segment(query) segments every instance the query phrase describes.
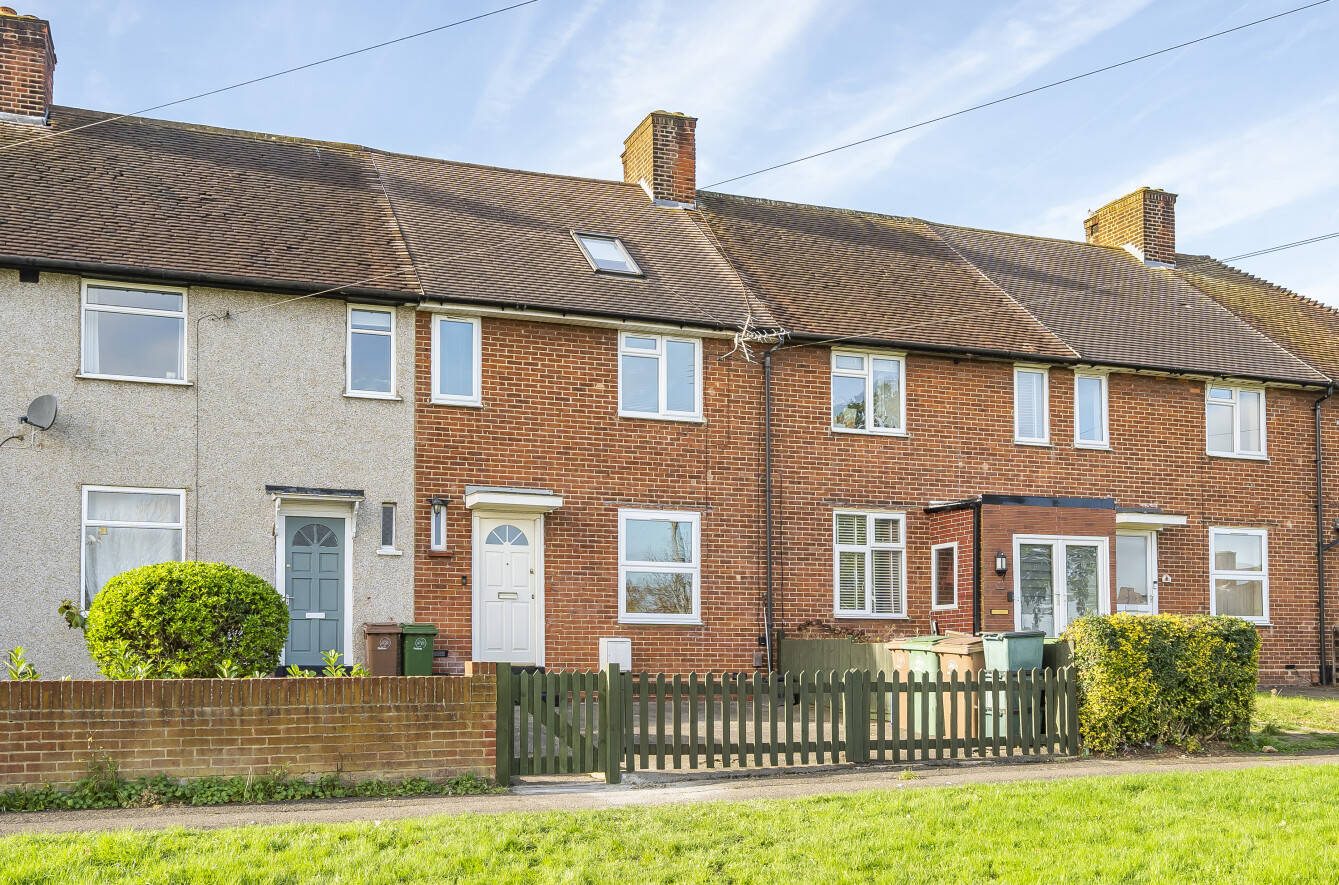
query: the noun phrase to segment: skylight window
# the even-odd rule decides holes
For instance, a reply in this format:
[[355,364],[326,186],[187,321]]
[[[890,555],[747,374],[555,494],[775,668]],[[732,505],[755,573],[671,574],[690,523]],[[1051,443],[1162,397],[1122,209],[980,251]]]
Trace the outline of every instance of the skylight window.
[[574,237],[594,270],[621,274],[641,276],[642,272],[619,239],[614,237],[574,232]]

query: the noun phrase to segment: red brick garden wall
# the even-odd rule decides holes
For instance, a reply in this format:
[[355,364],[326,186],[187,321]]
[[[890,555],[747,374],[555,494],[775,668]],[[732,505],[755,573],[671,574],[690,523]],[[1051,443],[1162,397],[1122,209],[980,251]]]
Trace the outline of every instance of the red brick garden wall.
[[473,665],[469,676],[214,680],[0,681],[0,788],[41,783],[66,784],[85,776],[89,763],[105,758],[115,762],[122,777],[169,775],[174,778],[261,775],[283,766],[295,778],[339,772],[351,779],[423,777],[444,778],[468,771],[491,776],[495,765],[496,682],[492,665]]

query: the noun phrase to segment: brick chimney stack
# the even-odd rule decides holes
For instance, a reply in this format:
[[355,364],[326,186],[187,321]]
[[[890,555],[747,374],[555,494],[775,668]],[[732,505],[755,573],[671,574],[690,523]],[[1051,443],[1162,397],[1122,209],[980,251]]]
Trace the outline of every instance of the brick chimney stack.
[[0,118],[41,124],[45,123],[53,95],[54,68],[57,62],[48,22],[33,16],[20,16],[10,7],[0,6]]
[[1111,202],[1091,214],[1085,221],[1086,242],[1092,244],[1125,248],[1150,266],[1174,266],[1176,250],[1174,205],[1178,195],[1165,191],[1144,187],[1132,193]]
[[649,114],[627,138],[622,156],[625,181],[631,183],[644,182],[656,199],[684,204],[694,204],[696,200],[695,153],[695,128],[697,119],[683,114],[656,111]]

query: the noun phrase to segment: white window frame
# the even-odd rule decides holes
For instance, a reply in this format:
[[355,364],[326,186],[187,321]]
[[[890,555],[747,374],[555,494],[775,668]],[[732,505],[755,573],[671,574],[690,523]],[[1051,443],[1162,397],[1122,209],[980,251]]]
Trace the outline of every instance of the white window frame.
[[[1050,409],[1049,386],[1049,366],[1018,364],[1013,367],[1013,411],[1014,443],[1021,445],[1050,446]],[[1023,437],[1019,432],[1020,419],[1019,404],[1019,376],[1026,373],[1042,375],[1042,413],[1043,437]]]
[[429,508],[430,531],[429,536],[429,549],[433,551],[443,551],[447,549],[446,538],[446,507],[444,503],[440,505],[440,509],[435,509],[430,501]]
[[[81,290],[79,360],[79,377],[94,379],[129,381],[140,383],[189,386],[189,362],[188,288],[157,285],[144,285],[92,279],[81,279]],[[87,329],[85,320],[89,310],[100,312],[181,318],[182,324],[180,348],[181,355],[182,379],[170,379],[88,372],[84,364]],[[87,295],[89,287],[178,294],[182,297],[182,308],[179,312],[89,304]]]
[[[1073,401],[1074,423],[1074,448],[1101,450],[1110,450],[1110,423],[1108,373],[1093,371],[1076,371],[1074,375],[1074,396]],[[1102,438],[1098,440],[1083,440],[1080,435],[1079,384],[1083,379],[1096,380],[1100,383],[1100,412],[1102,420]]]
[[[617,394],[618,410],[617,414],[621,417],[676,421],[701,422],[703,413],[703,348],[701,339],[687,336],[634,331],[620,331],[617,356],[618,388]],[[626,410],[623,406],[623,359],[625,355],[656,358],[658,369],[658,400],[660,407],[659,412],[650,412]],[[668,399],[668,375],[666,342],[691,343],[694,347],[694,409],[690,412],[668,410],[666,406]],[[629,338],[640,338],[656,340],[655,351],[628,347],[625,342]]]
[[[1261,581],[1262,586],[1262,615],[1257,617],[1253,616],[1235,616],[1254,624],[1268,626],[1270,622],[1268,529],[1235,527],[1209,527],[1209,585],[1210,615],[1218,615],[1217,606],[1216,583],[1217,579],[1234,580]],[[1262,566],[1261,571],[1219,570],[1216,566],[1216,552],[1215,539],[1221,535],[1243,535],[1259,537],[1261,542]]]
[[[843,619],[904,620],[909,618],[907,611],[907,560],[906,543],[907,537],[906,514],[902,511],[866,510],[843,509],[834,511],[832,520],[833,566],[833,607],[834,617]],[[901,585],[898,591],[897,605],[898,611],[893,613],[873,613],[873,571],[872,554],[873,550],[891,550],[899,553]],[[866,558],[865,575],[866,581],[864,610],[860,611],[841,608],[840,589],[840,554],[844,552],[863,552]],[[841,516],[863,516],[866,520],[866,543],[862,545],[846,545],[837,543],[837,533],[838,521]],[[874,542],[874,534],[871,522],[874,517],[896,519],[899,524],[898,535],[900,542],[891,544]]]
[[[481,406],[482,368],[481,335],[481,319],[476,316],[433,313],[431,317],[431,404]],[[473,340],[472,392],[468,395],[446,394],[440,391],[439,361],[440,353],[439,324],[444,321],[472,324]]]
[[1146,614],[1158,614],[1158,592],[1160,588],[1158,565],[1157,538],[1158,534],[1157,530],[1117,530],[1113,544],[1113,557],[1117,565],[1117,578],[1119,558],[1119,538],[1124,537],[1136,537],[1145,538],[1147,545],[1147,559],[1146,566],[1149,589],[1149,603],[1146,607],[1132,606],[1123,606],[1119,601],[1120,586],[1118,580],[1115,589],[1113,604],[1116,613]]
[[[644,273],[628,251],[621,238],[606,234],[600,234],[587,231],[572,230],[571,235],[594,272],[627,277],[643,277]],[[626,271],[600,267],[587,248],[583,238],[606,241],[614,244],[632,270]]]
[[[186,512],[186,490],[177,488],[129,487],[86,485],[81,488],[80,568],[79,591],[83,609],[87,610],[93,601],[87,597],[86,578],[87,532],[90,527],[106,527],[179,529],[181,533],[181,561],[185,561],[187,545]],[[175,495],[179,498],[178,523],[107,520],[88,520],[89,492],[135,493]]]
[[[946,611],[958,608],[959,592],[959,558],[957,541],[932,545],[931,550],[931,604],[932,611]],[[952,575],[953,579],[953,594],[951,604],[936,604],[939,579],[939,552],[946,549],[951,549],[953,553]]]
[[[399,556],[404,554],[399,547],[398,518],[398,507],[396,502],[385,501],[380,504],[379,512],[381,522],[379,536],[380,545],[376,551],[377,555],[388,556]],[[389,546],[384,544],[386,523],[386,515],[389,508],[390,514],[391,542]]]
[[[1268,460],[1267,431],[1267,411],[1266,392],[1263,386],[1235,383],[1215,383],[1211,381],[1205,383],[1205,446],[1206,454],[1214,456],[1253,460]],[[1241,418],[1240,395],[1244,390],[1259,394],[1260,402],[1260,424],[1261,446],[1260,451],[1248,451],[1240,448]],[[1231,406],[1233,416],[1232,451],[1213,450],[1209,448],[1208,408],[1212,405]],[[1211,397],[1210,392],[1216,388],[1230,390],[1232,395],[1230,400]]]
[[[907,429],[906,406],[907,372],[905,354],[898,352],[842,349],[833,349],[830,354],[831,377],[863,378],[865,383],[865,428],[841,428],[833,423],[832,413],[836,403],[833,397],[833,386],[830,378],[829,383],[830,406],[829,411],[829,425],[834,432],[905,437],[909,435]],[[872,426],[874,392],[873,387],[873,359],[899,362],[899,401],[898,428],[878,428]],[[837,360],[842,357],[861,357],[864,361],[862,370],[838,368]]]
[[[393,307],[377,305],[348,303],[346,313],[346,379],[345,396],[359,398],[398,400],[397,343],[397,310]],[[390,356],[390,392],[360,390],[353,387],[353,338],[354,334],[384,337],[389,337],[391,343]],[[389,331],[367,330],[355,330],[351,324],[354,310],[389,314],[391,321]]]
[[[701,625],[701,513],[696,511],[674,511],[621,508],[618,513],[618,618],[620,623],[673,625]],[[690,523],[693,531],[692,550],[693,563],[672,563],[628,560],[626,556],[626,524],[628,520],[664,520]],[[637,572],[677,572],[692,575],[692,612],[687,614],[628,613],[627,608],[626,579],[628,571]]]

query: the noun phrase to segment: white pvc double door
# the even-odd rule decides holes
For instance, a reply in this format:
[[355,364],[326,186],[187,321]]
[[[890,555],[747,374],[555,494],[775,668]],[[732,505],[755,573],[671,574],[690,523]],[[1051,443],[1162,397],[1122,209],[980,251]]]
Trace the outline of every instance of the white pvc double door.
[[518,664],[541,664],[539,627],[542,608],[540,596],[539,572],[542,555],[542,540],[539,520],[532,518],[484,518],[479,521],[476,554],[475,656],[476,660],[503,661]]
[[1055,637],[1077,618],[1093,614],[1103,614],[1109,612],[1108,548],[1106,539],[1016,536],[1014,540],[1015,552],[1015,574],[1016,624],[1019,630],[1039,630]]

